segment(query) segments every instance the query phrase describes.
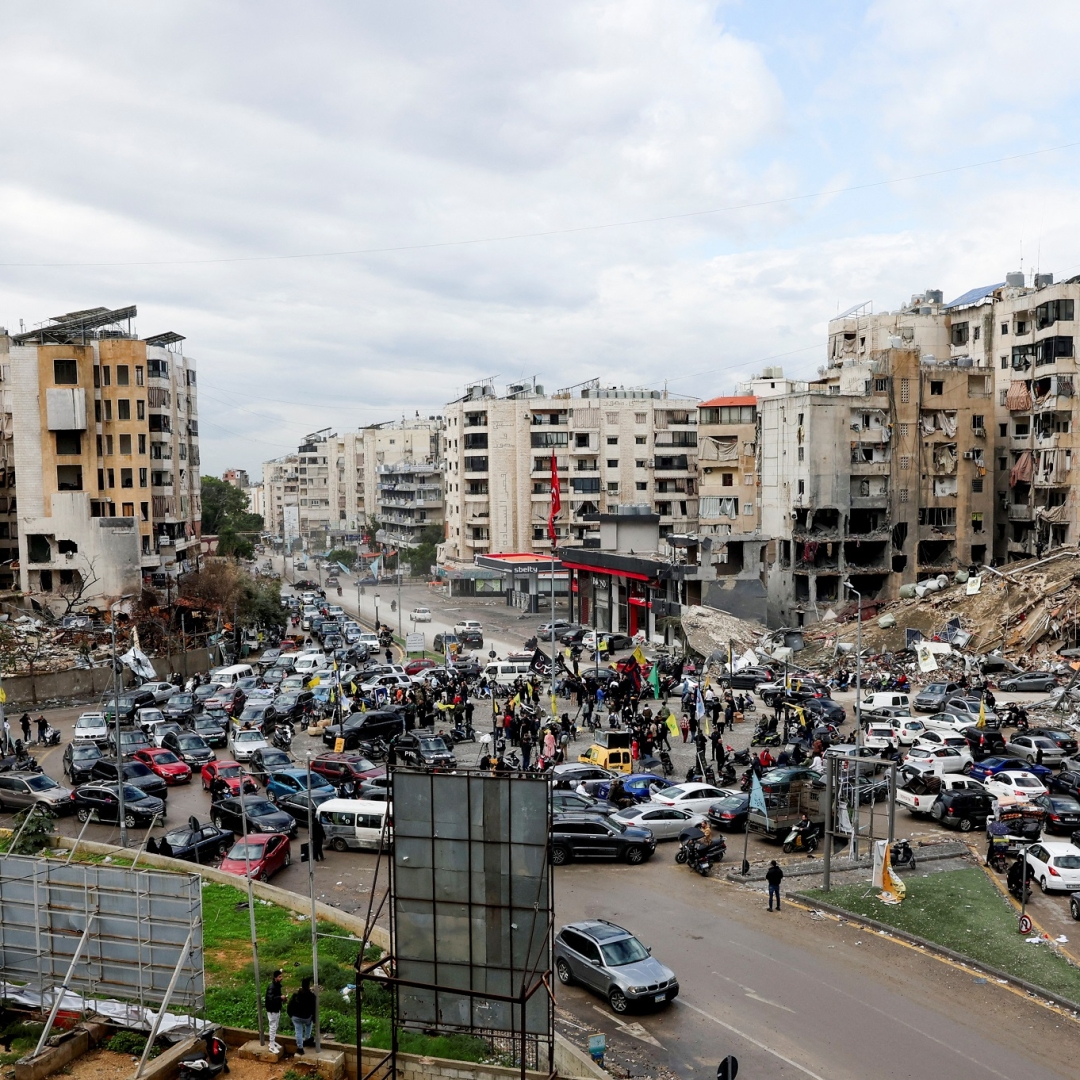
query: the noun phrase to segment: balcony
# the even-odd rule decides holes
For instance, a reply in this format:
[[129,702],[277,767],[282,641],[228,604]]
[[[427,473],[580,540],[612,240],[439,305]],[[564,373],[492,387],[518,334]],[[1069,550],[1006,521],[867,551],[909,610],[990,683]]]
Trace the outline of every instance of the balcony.
[[596,456],[600,451],[599,445],[591,445],[579,446],[573,445],[569,447],[570,453],[575,456],[582,455],[587,455]]
[[1008,507],[1008,519],[1012,521],[1030,521],[1034,520],[1034,515],[1033,510],[1029,505],[1020,503],[1011,503]]

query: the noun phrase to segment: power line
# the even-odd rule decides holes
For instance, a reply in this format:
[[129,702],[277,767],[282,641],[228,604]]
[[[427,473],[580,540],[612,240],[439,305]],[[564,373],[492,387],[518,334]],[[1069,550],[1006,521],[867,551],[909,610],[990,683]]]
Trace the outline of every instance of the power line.
[[459,247],[568,235],[682,220],[742,210],[782,205],[824,197],[879,188],[905,182],[942,176],[1047,154],[1080,146],[1080,140],[1055,146],[931,171],[772,199],[751,201],[701,210],[546,230],[496,235],[469,239],[316,252],[191,259],[102,261],[90,262],[2,262],[0,268],[75,268],[204,265],[287,261],[396,253]]

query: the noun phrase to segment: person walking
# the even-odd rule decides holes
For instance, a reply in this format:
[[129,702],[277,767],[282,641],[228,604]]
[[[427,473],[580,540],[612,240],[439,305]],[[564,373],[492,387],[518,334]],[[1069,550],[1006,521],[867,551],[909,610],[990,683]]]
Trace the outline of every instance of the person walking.
[[[49,728],[48,722],[42,713],[38,715],[37,722],[37,740],[39,744],[44,745],[46,741]],[[7,731],[7,723],[5,719],[5,731]]]
[[302,979],[300,990],[294,992],[288,1002],[287,1011],[293,1025],[298,1055],[305,1056],[304,1046],[305,1040],[310,1044],[313,1035],[316,1007],[316,999],[311,987],[311,978],[306,977]]
[[313,861],[324,861],[323,846],[325,838],[325,830],[319,818],[317,809],[312,817],[311,841],[312,855]]
[[533,736],[530,728],[527,725],[522,731],[519,738],[522,755],[522,761],[523,769],[527,771],[531,766],[531,758],[533,746]]
[[277,1044],[277,1035],[283,1001],[282,981],[283,971],[277,968],[272,974],[272,978],[265,991],[264,1005],[268,1021],[269,1037],[269,1050],[274,1053],[280,1053],[282,1048]]
[[31,720],[28,713],[24,712],[20,719],[20,724],[23,735],[24,744],[30,744],[32,728],[31,724]]
[[780,911],[780,885],[784,876],[784,872],[778,865],[776,860],[772,860],[769,868],[766,874],[766,880],[768,884],[769,905],[768,910],[773,911],[773,900],[775,896],[776,910]]

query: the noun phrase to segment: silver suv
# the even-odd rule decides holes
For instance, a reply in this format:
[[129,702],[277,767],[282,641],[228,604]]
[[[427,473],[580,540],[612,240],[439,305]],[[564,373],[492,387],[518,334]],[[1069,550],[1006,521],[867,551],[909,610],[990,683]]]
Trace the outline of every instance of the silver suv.
[[675,973],[651,956],[651,952],[627,930],[606,920],[588,920],[566,925],[556,935],[554,949],[556,972],[561,983],[566,986],[576,982],[605,997],[615,1013],[625,1013],[632,1004],[666,1005],[678,995],[679,987]]
[[0,775],[0,810],[20,810],[38,803],[48,808],[54,813],[67,813],[71,808],[72,789],[61,785],[47,775],[40,773],[9,773]]

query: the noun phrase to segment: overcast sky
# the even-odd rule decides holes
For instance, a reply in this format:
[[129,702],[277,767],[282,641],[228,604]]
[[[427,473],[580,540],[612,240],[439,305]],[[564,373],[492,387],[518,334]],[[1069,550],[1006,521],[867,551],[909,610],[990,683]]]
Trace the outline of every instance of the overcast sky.
[[[1024,6],[992,0],[701,3],[673,0],[342,3],[4,2],[0,111],[0,324],[15,329],[79,307],[138,304],[140,335],[177,330],[198,362],[203,470],[259,466],[317,428],[351,429],[376,421],[437,412],[473,379],[537,377],[551,390],[597,376],[606,384],[648,385],[702,398],[724,392],[767,362],[806,377],[823,362],[827,319],[861,300],[888,310],[929,286],[954,296],[1024,266],[1066,276],[1080,272],[1080,206],[1074,182],[1080,147],[1041,151],[1080,140],[1074,120],[1080,68],[1065,59],[1080,52],[1080,8],[1067,0]],[[269,259],[363,249],[364,254]]]

